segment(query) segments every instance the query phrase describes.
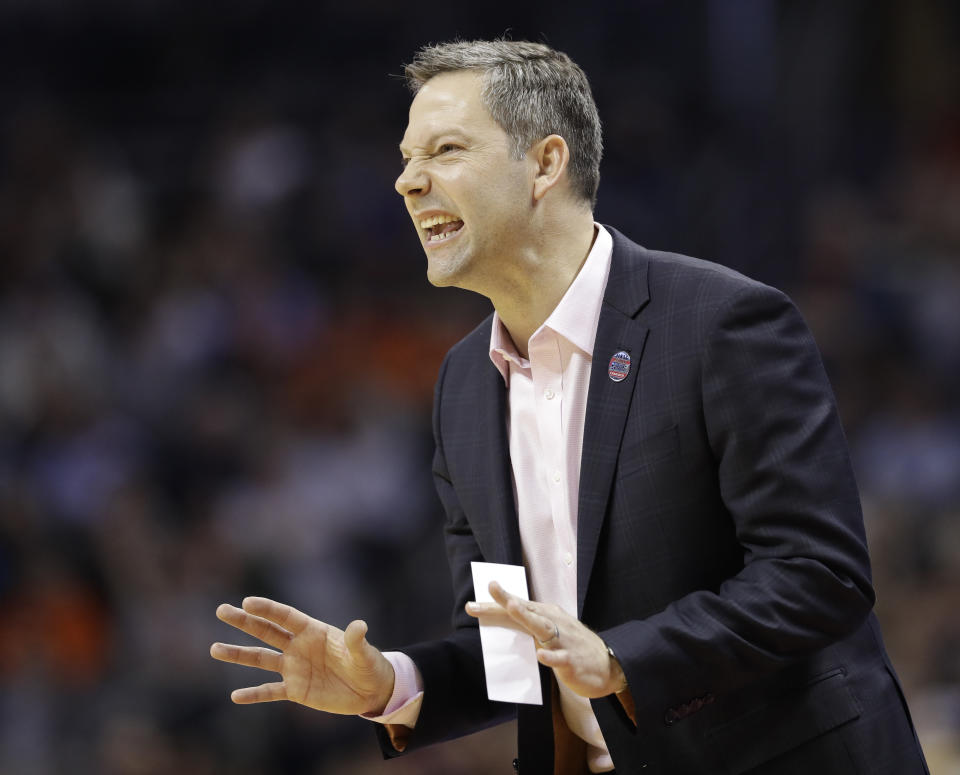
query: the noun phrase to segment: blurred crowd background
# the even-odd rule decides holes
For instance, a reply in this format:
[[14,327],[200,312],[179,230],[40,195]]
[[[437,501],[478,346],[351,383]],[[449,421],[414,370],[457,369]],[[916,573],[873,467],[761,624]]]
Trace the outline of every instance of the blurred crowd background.
[[409,97],[398,74],[420,44],[463,36],[542,40],[569,53],[590,76],[606,131],[598,216],[645,245],[719,261],[791,293],[815,332],[836,391],[862,491],[882,623],[935,775],[960,773],[960,80],[960,6],[952,0],[637,1],[568,8],[543,2],[429,6],[379,1],[214,0],[187,4],[161,0],[0,0],[0,772],[11,775],[509,772],[516,745],[509,726],[384,764],[365,720],[331,717],[288,704],[235,707],[228,691],[265,678],[209,659],[210,642],[237,639],[213,616],[217,603],[271,595],[339,626],[364,616],[375,644],[387,648],[445,632],[451,597],[429,467],[431,389],[443,352],[488,312],[485,300],[426,284],[422,251],[393,186]]

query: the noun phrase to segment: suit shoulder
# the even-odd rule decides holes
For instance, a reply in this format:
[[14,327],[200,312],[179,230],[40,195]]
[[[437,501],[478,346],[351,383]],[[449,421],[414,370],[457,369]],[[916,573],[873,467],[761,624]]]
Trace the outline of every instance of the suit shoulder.
[[726,266],[706,260],[671,252],[642,249],[646,256],[650,266],[650,284],[666,288],[681,286],[700,286],[722,296],[736,295],[746,290],[751,289],[762,292],[766,290],[779,294],[781,292]]
[[720,264],[680,254],[657,251],[647,251],[649,264],[648,277],[651,306],[669,315],[677,315],[687,320],[689,325],[709,327],[723,315],[736,314],[735,310],[783,309],[796,307],[792,300],[782,291]]
[[717,302],[737,296],[751,289],[762,295],[783,296],[782,292],[721,264],[673,252],[650,249],[636,243],[616,230],[606,227],[614,235],[615,267],[631,276],[643,275],[643,283],[653,300],[676,296],[697,297],[701,303]]
[[[646,325],[656,328],[668,336],[705,343],[717,325],[723,325],[722,321],[745,316],[794,314],[795,306],[784,293],[720,264],[676,253],[649,249],[636,244],[618,233],[615,237],[615,257],[616,277],[611,276],[612,290],[608,285],[608,293],[613,295],[614,305],[623,311],[632,308],[632,299],[641,299],[640,314]],[[631,289],[627,297],[624,287]]]
[[450,366],[460,367],[468,363],[484,362],[489,363],[488,357],[493,313],[491,313],[471,331],[450,348],[446,353],[441,371],[445,371]]
[[701,337],[710,338],[717,326],[728,325],[723,321],[760,319],[770,316],[799,316],[799,312],[790,298],[780,290],[716,263],[679,254],[649,251],[650,313],[662,315],[661,320],[671,320]]

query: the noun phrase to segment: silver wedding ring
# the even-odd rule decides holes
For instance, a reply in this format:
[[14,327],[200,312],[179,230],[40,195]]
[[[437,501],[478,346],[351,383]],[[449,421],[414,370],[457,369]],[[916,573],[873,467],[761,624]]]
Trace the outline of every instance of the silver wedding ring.
[[541,647],[544,647],[559,637],[559,630],[558,626],[555,622],[554,625],[555,632],[551,637],[544,641],[537,640],[537,644]]

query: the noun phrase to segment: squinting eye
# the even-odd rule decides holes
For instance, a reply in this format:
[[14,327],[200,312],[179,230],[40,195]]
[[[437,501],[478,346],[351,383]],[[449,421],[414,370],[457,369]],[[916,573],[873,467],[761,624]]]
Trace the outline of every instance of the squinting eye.
[[460,147],[454,144],[445,144],[439,147],[439,153],[445,153],[460,150]]

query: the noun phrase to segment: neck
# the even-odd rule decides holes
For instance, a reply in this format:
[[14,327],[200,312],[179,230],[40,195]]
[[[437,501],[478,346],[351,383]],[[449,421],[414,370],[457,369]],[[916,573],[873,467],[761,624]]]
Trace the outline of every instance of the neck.
[[528,356],[527,346],[529,339],[551,314],[579,272],[591,249],[596,235],[592,213],[580,210],[576,216],[557,220],[550,228],[545,228],[541,233],[548,235],[542,242],[523,252],[518,269],[501,290],[490,296],[498,315],[509,333],[518,352],[524,357]]

